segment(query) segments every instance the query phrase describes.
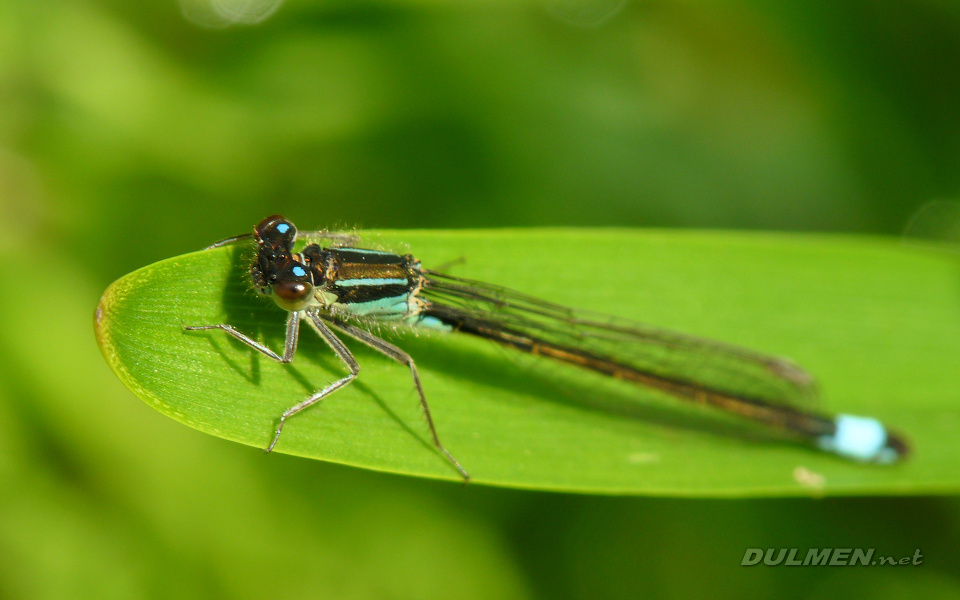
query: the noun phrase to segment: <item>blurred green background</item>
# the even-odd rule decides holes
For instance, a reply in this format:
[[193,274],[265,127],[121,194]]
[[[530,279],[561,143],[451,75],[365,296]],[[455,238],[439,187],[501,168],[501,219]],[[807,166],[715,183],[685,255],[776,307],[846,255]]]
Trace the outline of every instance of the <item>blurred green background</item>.
[[[464,228],[538,225],[787,229],[898,235],[921,204],[957,197],[960,179],[960,5],[945,0],[726,1],[539,0],[447,3],[428,0],[299,1],[246,7],[240,15],[269,16],[259,24],[229,26],[201,1],[124,2],[119,0],[3,1],[0,10],[0,306],[0,598],[564,598],[691,597],[960,596],[959,505],[955,498],[882,498],[726,501],[585,497],[458,486],[379,474],[265,453],[200,434],[158,415],[121,386],[101,358],[92,332],[92,312],[104,287],[135,268],[246,230],[268,213],[283,212],[303,226]],[[921,568],[740,568],[746,547],[875,547],[881,555],[925,555]]]

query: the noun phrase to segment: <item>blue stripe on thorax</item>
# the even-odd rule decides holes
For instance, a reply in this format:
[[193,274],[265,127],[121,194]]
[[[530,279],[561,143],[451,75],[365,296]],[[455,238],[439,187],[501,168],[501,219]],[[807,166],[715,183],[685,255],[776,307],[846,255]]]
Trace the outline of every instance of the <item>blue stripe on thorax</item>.
[[350,252],[359,254],[380,255],[387,255],[400,257],[394,253],[377,250],[359,248],[349,247],[341,247],[334,250],[341,252]]
[[405,285],[408,283],[408,279],[396,278],[365,278],[363,279],[358,278],[354,279],[345,279],[336,281],[335,284],[339,287],[364,286],[370,286],[379,285],[383,286],[388,285]]
[[341,309],[353,315],[360,316],[394,317],[397,318],[405,316],[410,312],[408,300],[409,293],[401,295],[386,297],[371,301],[355,303],[337,303]]

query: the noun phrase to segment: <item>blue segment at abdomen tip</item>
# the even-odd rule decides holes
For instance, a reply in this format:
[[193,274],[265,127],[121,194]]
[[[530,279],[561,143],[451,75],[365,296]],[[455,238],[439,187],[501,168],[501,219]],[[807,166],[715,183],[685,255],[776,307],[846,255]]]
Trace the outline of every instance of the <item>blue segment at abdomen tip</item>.
[[413,324],[423,327],[440,331],[448,332],[452,330],[451,326],[432,316],[418,316],[416,320]]
[[892,462],[898,458],[896,451],[886,445],[887,435],[885,427],[876,419],[852,415],[840,414],[835,419],[836,430],[834,434],[822,436],[817,440],[819,446],[823,449],[845,457],[863,461]]

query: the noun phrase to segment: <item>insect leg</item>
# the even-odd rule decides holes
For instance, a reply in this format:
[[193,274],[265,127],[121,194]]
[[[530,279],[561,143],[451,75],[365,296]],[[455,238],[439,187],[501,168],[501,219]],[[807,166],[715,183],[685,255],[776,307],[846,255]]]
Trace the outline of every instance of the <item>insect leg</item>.
[[[359,243],[360,237],[354,234],[335,232],[324,230],[316,230],[299,232],[298,237],[305,239],[327,239],[332,240],[339,244],[354,244]],[[232,244],[240,241],[244,241],[254,237],[254,233],[246,233],[224,239],[213,243],[203,249],[208,250]]]
[[253,237],[253,233],[245,233],[239,235],[228,238],[223,239],[213,243],[205,247],[204,250],[207,250],[215,248],[232,244],[239,241],[248,239]]
[[470,476],[453,456],[442,444],[436,430],[417,369],[411,356],[396,346],[362,329],[345,322],[329,317],[323,317],[334,327],[345,334],[365,344],[397,362],[408,366],[419,396],[421,406],[427,422],[435,446],[457,470],[464,479],[468,481]]
[[361,368],[352,353],[334,333],[318,316],[314,310],[307,310],[306,315],[310,320],[308,321],[333,351],[349,369],[350,373],[341,379],[336,381],[316,392],[306,399],[283,412],[273,439],[265,451],[272,452],[280,437],[285,421],[289,418],[317,403],[326,397],[353,381]]
[[191,331],[218,329],[222,330],[241,342],[280,363],[291,363],[297,347],[299,334],[299,327],[302,311],[291,311],[287,321],[283,356],[279,355],[269,348],[244,334],[231,325],[223,324],[196,326],[184,326],[184,330]]

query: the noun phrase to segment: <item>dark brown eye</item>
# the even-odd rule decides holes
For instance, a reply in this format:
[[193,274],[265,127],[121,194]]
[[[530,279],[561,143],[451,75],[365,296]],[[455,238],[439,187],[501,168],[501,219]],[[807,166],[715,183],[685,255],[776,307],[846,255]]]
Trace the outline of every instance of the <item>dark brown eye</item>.
[[275,274],[276,279],[272,285],[273,296],[276,303],[282,308],[289,311],[301,310],[307,307],[312,299],[314,291],[314,287],[310,270],[298,263],[292,263]]
[[255,234],[259,244],[263,247],[268,247],[283,252],[283,250],[291,251],[297,235],[297,229],[290,221],[279,215],[273,215],[261,221],[257,226],[255,230]]

